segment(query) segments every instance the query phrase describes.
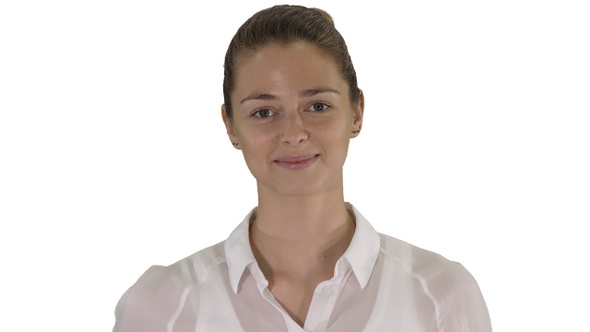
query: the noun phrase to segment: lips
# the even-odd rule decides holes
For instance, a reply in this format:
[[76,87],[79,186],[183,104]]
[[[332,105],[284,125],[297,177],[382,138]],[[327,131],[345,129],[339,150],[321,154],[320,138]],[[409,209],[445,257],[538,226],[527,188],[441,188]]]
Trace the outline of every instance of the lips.
[[297,170],[306,168],[311,165],[319,158],[319,154],[307,154],[303,155],[295,155],[283,156],[278,158],[273,161],[278,166],[291,170]]

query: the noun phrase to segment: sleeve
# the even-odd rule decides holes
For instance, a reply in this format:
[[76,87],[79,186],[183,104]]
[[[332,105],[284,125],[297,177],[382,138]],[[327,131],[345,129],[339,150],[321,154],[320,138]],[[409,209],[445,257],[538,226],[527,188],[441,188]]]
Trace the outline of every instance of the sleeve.
[[186,315],[186,313],[194,312],[191,308],[191,303],[187,299],[190,287],[183,285],[168,268],[160,266],[153,266],[144,273],[133,286],[124,293],[117,305],[115,311],[115,324],[112,332],[156,332],[183,331],[190,325],[194,331],[194,315]]
[[441,299],[440,303],[439,322],[439,329],[445,332],[491,332],[492,330],[489,313],[484,298],[476,281],[469,271],[467,271],[460,263],[455,263],[454,271],[451,275],[453,276],[452,280],[448,279],[449,284],[445,291],[440,293],[446,294]]

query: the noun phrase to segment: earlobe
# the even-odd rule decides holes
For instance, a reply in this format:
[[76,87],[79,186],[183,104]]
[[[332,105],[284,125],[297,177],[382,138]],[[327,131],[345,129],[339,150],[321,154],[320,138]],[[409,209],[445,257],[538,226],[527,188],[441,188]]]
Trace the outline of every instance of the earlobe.
[[354,109],[353,121],[352,126],[351,137],[357,137],[361,130],[364,112],[364,95],[363,91],[359,89],[359,101],[355,108]]
[[233,129],[232,122],[232,120],[228,117],[227,110],[225,104],[222,104],[221,109],[221,111],[222,119],[226,128],[226,131],[229,138],[232,144],[235,148],[240,149],[239,144],[237,141],[237,138]]

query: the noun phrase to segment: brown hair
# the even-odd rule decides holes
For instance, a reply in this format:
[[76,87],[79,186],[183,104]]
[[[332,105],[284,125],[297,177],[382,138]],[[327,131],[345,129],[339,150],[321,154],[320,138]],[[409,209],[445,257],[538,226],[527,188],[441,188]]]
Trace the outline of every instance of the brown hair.
[[343,78],[348,82],[350,99],[351,103],[355,104],[360,101],[360,91],[357,84],[357,78],[347,46],[342,36],[335,27],[332,17],[326,12],[320,9],[291,5],[277,5],[257,12],[240,27],[232,39],[225,56],[223,90],[224,100],[227,118],[232,119],[232,106],[230,96],[235,84],[235,69],[236,59],[242,52],[259,48],[271,42],[278,42],[284,44],[299,40],[310,42],[329,54],[333,56],[339,66]]

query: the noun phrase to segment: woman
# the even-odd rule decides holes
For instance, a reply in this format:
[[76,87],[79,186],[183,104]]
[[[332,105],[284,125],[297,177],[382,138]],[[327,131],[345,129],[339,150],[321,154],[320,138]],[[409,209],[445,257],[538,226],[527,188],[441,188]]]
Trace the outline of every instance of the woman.
[[152,267],[123,295],[116,309],[115,332],[148,331],[491,331],[487,309],[476,282],[462,266],[438,255],[376,232],[367,221],[343,196],[343,169],[350,139],[359,135],[363,121],[364,95],[357,85],[356,74],[345,43],[328,14],[318,9],[284,5],[265,9],[255,14],[240,27],[230,44],[225,59],[222,116],[231,144],[242,152],[247,165],[257,182],[258,204],[226,240],[167,267]]

